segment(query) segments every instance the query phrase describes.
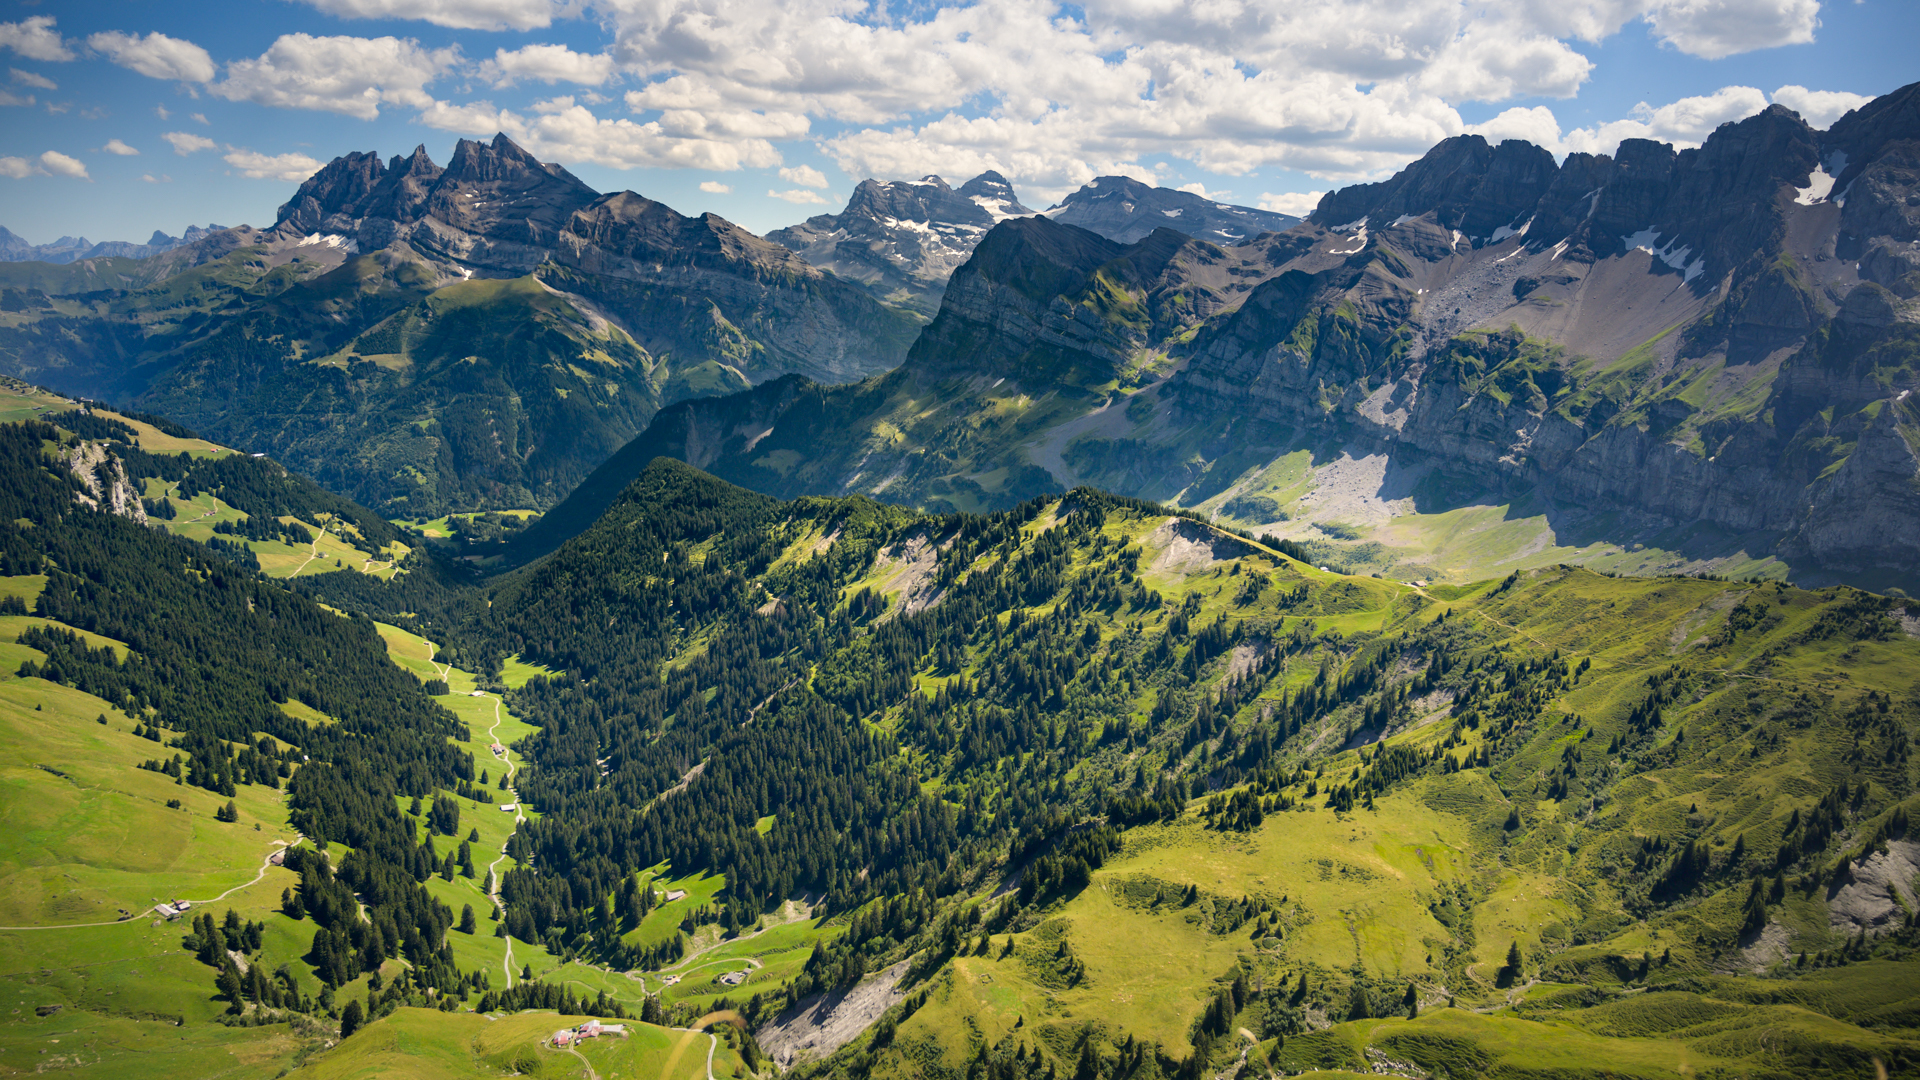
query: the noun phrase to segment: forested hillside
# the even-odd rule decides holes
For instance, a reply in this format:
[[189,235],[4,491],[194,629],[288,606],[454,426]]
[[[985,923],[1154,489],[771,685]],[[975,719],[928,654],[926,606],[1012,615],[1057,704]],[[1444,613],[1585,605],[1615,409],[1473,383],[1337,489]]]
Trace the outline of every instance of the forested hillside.
[[[1175,1078],[1329,1070],[1427,1075],[1571,1076],[1600,1060],[1631,1076],[1847,1076],[1915,1068],[1915,775],[1920,617],[1902,596],[1699,577],[1625,578],[1560,565],[1462,586],[1345,575],[1311,566],[1292,542],[1225,531],[1192,514],[1082,488],[989,515],[928,515],[859,498],[775,500],[666,459],[652,463],[595,524],[535,565],[486,580],[279,467],[131,417],[20,392],[0,433],[0,633],[11,638],[0,696],[17,828],[0,852],[1,935],[35,1015],[0,1037],[0,1060],[29,1060],[52,1037],[125,1067],[146,1024],[185,1025],[186,1052],[337,1071],[414,1069],[419,1054],[454,1055],[460,1076],[528,1072],[559,1055],[524,1025],[466,1037],[455,1013],[629,1016],[642,1034],[732,1009],[720,1071],[845,1076]],[[115,839],[129,822],[165,840],[131,847]]]
[[[507,695],[540,731],[521,744],[532,765],[518,790],[542,815],[512,841],[523,865],[502,883],[510,933],[598,967],[666,971],[687,948],[745,957],[800,900],[823,933],[802,964],[661,984],[667,1006],[741,1008],[771,1054],[805,1060],[839,1044],[800,1035],[856,982],[867,1033],[824,1060],[835,1075],[1071,1070],[1083,1076],[1206,1075],[1233,1067],[1366,1069],[1383,1055],[1434,1072],[1540,1075],[1587,1055],[1624,1055],[1658,1077],[1709,1064],[1732,1075],[1843,1075],[1874,1056],[1899,1068],[1911,1059],[1911,905],[1915,623],[1898,597],[1703,578],[1622,578],[1559,566],[1469,586],[1425,586],[1318,571],[1285,542],[1239,536],[1165,509],[1084,489],[986,517],[926,517],[856,498],[778,503],[663,460],[651,465],[598,523],[543,562],[490,585],[491,608],[458,614],[444,592],[440,628],[480,665],[510,655],[557,672]],[[721,883],[663,939],[652,886],[662,864]],[[417,611],[422,587],[335,576],[339,603]]]

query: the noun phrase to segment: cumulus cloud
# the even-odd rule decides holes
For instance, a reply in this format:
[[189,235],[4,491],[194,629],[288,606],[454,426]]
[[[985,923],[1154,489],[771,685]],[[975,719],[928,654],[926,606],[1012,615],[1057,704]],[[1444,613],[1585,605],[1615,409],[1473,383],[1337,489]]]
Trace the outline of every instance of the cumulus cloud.
[[0,177],[16,179],[49,175],[85,180],[91,179],[84,164],[73,157],[54,151],[47,151],[34,158],[12,156],[0,157]]
[[823,188],[827,186],[829,181],[825,175],[818,170],[804,164],[797,166],[780,168],[778,174],[785,181],[806,187]]
[[554,0],[305,0],[312,6],[326,13],[345,18],[394,19],[418,20],[449,28],[481,30],[527,30],[549,26],[556,11]]
[[1789,85],[1778,88],[1772,95],[1773,102],[1794,110],[1810,125],[1818,129],[1826,129],[1848,112],[1866,104],[1873,99],[1867,96],[1837,91],[1814,91],[1798,85]]
[[1741,120],[1765,109],[1769,103],[1766,95],[1753,87],[1727,86],[1711,94],[1688,97],[1657,107],[1643,102],[1634,107],[1628,118],[1563,132],[1551,110],[1542,106],[1507,110],[1486,123],[1467,128],[1493,142],[1511,138],[1529,140],[1561,156],[1571,151],[1612,155],[1624,139],[1641,138],[1671,143],[1680,148],[1697,146],[1721,124]]
[[171,115],[170,111],[165,108],[164,105],[156,105],[154,110],[157,117],[164,121],[170,119]]
[[268,155],[245,149],[229,147],[223,159],[230,165],[240,170],[245,177],[293,182],[305,181],[322,166],[321,162],[305,154],[295,153]]
[[38,100],[32,95],[21,96],[0,89],[0,107],[13,106],[31,106]]
[[1649,5],[1645,18],[1662,40],[1683,52],[1713,60],[1757,49],[1812,42],[1818,24],[1819,0],[1667,0]]
[[40,155],[40,164],[49,174],[78,179],[90,179],[85,165],[77,159],[55,151],[48,151]]
[[171,183],[172,179],[170,175],[163,174],[157,178],[152,174],[143,174],[140,178],[141,182],[152,183]]
[[1264,193],[1260,195],[1256,204],[1258,208],[1266,211],[1304,217],[1311,213],[1325,193],[1324,191],[1280,193]]
[[214,149],[216,144],[212,139],[192,133],[182,132],[166,132],[161,135],[162,139],[171,145],[178,156],[185,156],[200,151]]
[[117,138],[112,138],[101,149],[105,152],[119,156],[138,156],[140,151]]
[[57,84],[50,79],[35,73],[22,70],[18,68],[9,68],[11,80],[15,83],[47,90],[57,90]]
[[611,55],[578,53],[563,45],[535,44],[511,51],[499,48],[493,58],[479,64],[478,75],[498,88],[523,80],[539,80],[547,83],[568,82],[586,86],[600,86],[613,77],[615,64]]
[[502,131],[530,152],[544,159],[597,164],[622,169],[641,167],[686,168],[719,171],[777,166],[782,158],[766,138],[712,138],[695,131],[678,130],[660,121],[640,123],[627,119],[603,119],[570,98],[559,98],[537,103],[532,116],[497,108],[485,101],[456,105],[437,101],[418,115],[421,122],[438,129],[482,137]]
[[813,191],[801,188],[797,188],[783,191],[768,189],[767,196],[798,205],[823,205],[828,201],[817,193]]
[[711,194],[729,194],[733,190],[731,186],[717,181],[707,180],[699,184],[699,190]]
[[72,61],[77,55],[69,48],[55,29],[56,21],[53,16],[35,16],[19,22],[0,22],[0,49],[7,49],[29,59],[52,62]]
[[230,62],[226,79],[208,88],[221,97],[271,106],[336,112],[366,120],[377,119],[382,103],[427,109],[436,103],[424,88],[457,63],[457,49],[427,50],[411,39],[338,36],[317,37],[298,33],[280,36],[259,58]]
[[89,47],[108,56],[114,63],[151,78],[186,82],[203,83],[213,79],[216,72],[214,64],[206,50],[191,42],[154,32],[142,37],[116,32],[95,33],[86,40]]

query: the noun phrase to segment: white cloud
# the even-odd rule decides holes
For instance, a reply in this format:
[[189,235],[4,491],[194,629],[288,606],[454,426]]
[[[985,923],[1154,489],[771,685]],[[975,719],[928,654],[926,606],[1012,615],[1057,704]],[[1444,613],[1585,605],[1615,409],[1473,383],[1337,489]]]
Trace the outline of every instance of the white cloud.
[[190,118],[196,122],[203,125],[211,125],[208,119],[203,113],[195,112],[190,114]]
[[157,178],[151,174],[143,174],[140,178],[141,181],[148,183],[171,183],[172,179],[170,175],[163,174]]
[[549,26],[558,6],[551,0],[305,0],[312,6],[326,13],[345,18],[396,19],[419,20],[454,29],[493,30],[511,29],[526,30]]
[[814,191],[796,188],[791,190],[781,191],[769,189],[767,193],[769,197],[783,200],[790,203],[801,205],[824,205],[828,201]]
[[191,42],[154,32],[143,38],[115,31],[94,34],[86,40],[90,48],[105,54],[117,64],[151,78],[198,83],[211,81],[216,73],[215,65],[206,50]]
[[165,108],[164,105],[156,105],[154,110],[157,117],[164,121],[170,119],[171,115],[170,111]]
[[60,176],[69,178],[91,180],[84,163],[72,157],[55,151],[46,151],[34,158],[12,156],[0,157],[0,177],[19,179],[35,176]]
[[54,151],[47,151],[40,155],[40,164],[49,174],[78,179],[90,179],[84,163],[70,156]]
[[140,151],[117,138],[112,138],[101,149],[105,152],[119,156],[138,156]]
[[223,160],[241,170],[243,175],[250,178],[295,182],[305,181],[324,164],[306,154],[294,153],[268,155],[245,149],[230,147]]
[[423,88],[452,67],[458,58],[457,49],[427,50],[411,39],[336,36],[318,37],[300,33],[280,36],[260,58],[230,62],[226,79],[209,87],[221,97],[279,107],[331,111],[366,120],[377,119],[381,103],[427,109],[436,104]]
[[532,117],[497,108],[485,101],[459,105],[437,102],[422,111],[418,119],[430,127],[482,137],[502,131],[534,155],[549,160],[592,163],[622,169],[641,167],[688,168],[716,171],[774,167],[782,160],[777,150],[764,138],[713,138],[696,131],[675,130],[661,120],[641,124],[628,119],[606,120],[566,97],[538,103]]
[[13,106],[31,106],[37,101],[36,97],[32,95],[21,96],[0,89],[0,107]]
[[1258,208],[1266,211],[1304,217],[1311,213],[1325,193],[1324,191],[1277,193],[1262,193],[1256,204]]
[[1811,126],[1823,130],[1829,127],[1847,112],[1871,102],[1872,97],[1839,91],[1814,91],[1798,85],[1788,85],[1779,88],[1772,95],[1773,102],[1794,110]]
[[161,135],[162,139],[171,145],[178,156],[185,156],[200,151],[213,149],[217,145],[212,139],[192,133],[182,132],[166,132]]
[[1666,0],[1651,4],[1645,18],[1664,42],[1692,55],[1713,59],[1764,48],[1812,42],[1819,23],[1819,0]]
[[1177,186],[1176,190],[1193,194],[1205,199],[1220,201],[1224,201],[1230,198],[1232,194],[1231,190],[1221,189],[1209,192],[1203,184],[1197,181]]
[[779,170],[778,174],[783,180],[806,187],[823,188],[827,186],[829,181],[825,175],[818,170],[804,164],[793,167],[784,167]]
[[54,62],[75,60],[75,53],[67,46],[54,28],[56,21],[52,16],[35,16],[16,23],[0,23],[0,49],[7,49],[29,59]]
[[717,181],[708,180],[699,183],[699,190],[711,194],[729,194],[733,190],[731,186]]
[[15,83],[47,90],[57,90],[57,84],[50,79],[35,73],[26,71],[16,68],[9,68],[11,80]]
[[1680,148],[1698,146],[1721,124],[1741,120],[1767,108],[1767,95],[1752,87],[1726,86],[1711,94],[1684,98],[1656,108],[1644,102],[1634,107],[1629,118],[1563,132],[1550,109],[1540,106],[1507,110],[1484,124],[1470,126],[1467,130],[1495,142],[1509,138],[1526,139],[1560,155],[1573,151],[1612,155],[1625,138],[1642,138],[1671,143]]
[[586,86],[600,86],[613,77],[615,65],[611,55],[578,53],[563,45],[535,44],[511,51],[499,48],[493,58],[479,64],[478,75],[497,87],[504,87],[521,80],[539,80],[547,83],[568,82]]

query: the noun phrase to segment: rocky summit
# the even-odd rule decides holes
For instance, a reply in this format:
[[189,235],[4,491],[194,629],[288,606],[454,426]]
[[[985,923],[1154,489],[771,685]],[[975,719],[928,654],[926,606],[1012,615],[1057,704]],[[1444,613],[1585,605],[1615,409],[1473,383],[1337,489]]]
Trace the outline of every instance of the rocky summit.
[[836,215],[817,215],[798,225],[770,232],[766,239],[793,249],[807,263],[872,288],[888,301],[930,316],[936,312],[947,279],[971,254],[978,241],[997,221],[1034,213],[1020,204],[1011,184],[997,172],[985,172],[955,190],[937,176],[927,176],[917,182],[865,180],[857,185],[844,210]]
[[1301,220],[1294,216],[1223,203],[1188,191],[1152,186],[1126,176],[1102,176],[1088,183],[1043,213],[1054,220],[1080,227],[1126,244],[1137,241],[1162,228],[1170,228],[1194,238],[1222,245],[1240,244],[1264,233],[1285,231]]
[[[1302,225],[1225,247],[1164,228],[1126,244],[1044,215],[998,224],[951,279],[938,312],[899,370],[854,387],[813,387],[789,381],[670,410],[575,496],[594,500],[658,454],[682,457],[738,482],[779,493],[858,492],[930,506],[984,509],[1083,483],[1202,510],[1217,520],[1310,544],[1329,563],[1411,577],[1470,575],[1523,563],[1575,561],[1613,569],[1793,573],[1831,580],[1905,580],[1920,553],[1914,386],[1920,374],[1914,86],[1851,112],[1823,133],[1780,106],[1717,130],[1696,150],[1628,139],[1615,155],[1553,156],[1527,142],[1450,138],[1388,180],[1330,192]],[[562,509],[529,552],[592,513]]]

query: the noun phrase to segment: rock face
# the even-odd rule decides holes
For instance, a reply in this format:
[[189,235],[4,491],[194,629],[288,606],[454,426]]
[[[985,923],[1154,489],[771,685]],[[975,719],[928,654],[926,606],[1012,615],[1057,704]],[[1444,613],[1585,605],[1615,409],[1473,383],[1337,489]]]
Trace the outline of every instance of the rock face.
[[[1366,533],[1401,516],[1534,500],[1555,529],[1570,528],[1621,551],[1658,530],[1684,528],[1737,539],[1681,546],[1677,566],[1771,556],[1815,580],[1911,573],[1920,554],[1920,298],[1920,93],[1911,87],[1867,105],[1822,134],[1779,107],[1722,127],[1696,150],[1628,139],[1613,156],[1571,155],[1562,163],[1529,144],[1452,138],[1389,180],[1330,193],[1303,226],[1227,248],[1163,230],[1128,244],[1045,217],[998,224],[950,280],[941,309],[897,372],[855,389],[791,386],[730,401],[692,402],[638,441],[646,455],[683,456],[726,478],[778,494],[859,491],[930,506],[992,507],[1079,482],[1214,511],[1231,524],[1304,538]],[[1304,449],[1315,467],[1304,476],[1280,460]],[[623,450],[609,469],[645,464]]]
[[1123,243],[1139,241],[1159,229],[1169,228],[1196,239],[1223,245],[1239,244],[1263,233],[1283,231],[1299,223],[1299,217],[1221,203],[1190,192],[1151,186],[1125,176],[1098,177],[1045,212],[1046,216],[1058,222],[1073,225]]
[[862,180],[839,215],[818,215],[798,225],[768,233],[767,239],[795,251],[807,263],[869,287],[885,299],[930,317],[937,309],[948,278],[969,257],[980,240],[997,221],[1034,213],[1018,201],[1011,184],[998,173],[988,172],[969,180],[957,192],[938,176],[927,176],[917,182]]

